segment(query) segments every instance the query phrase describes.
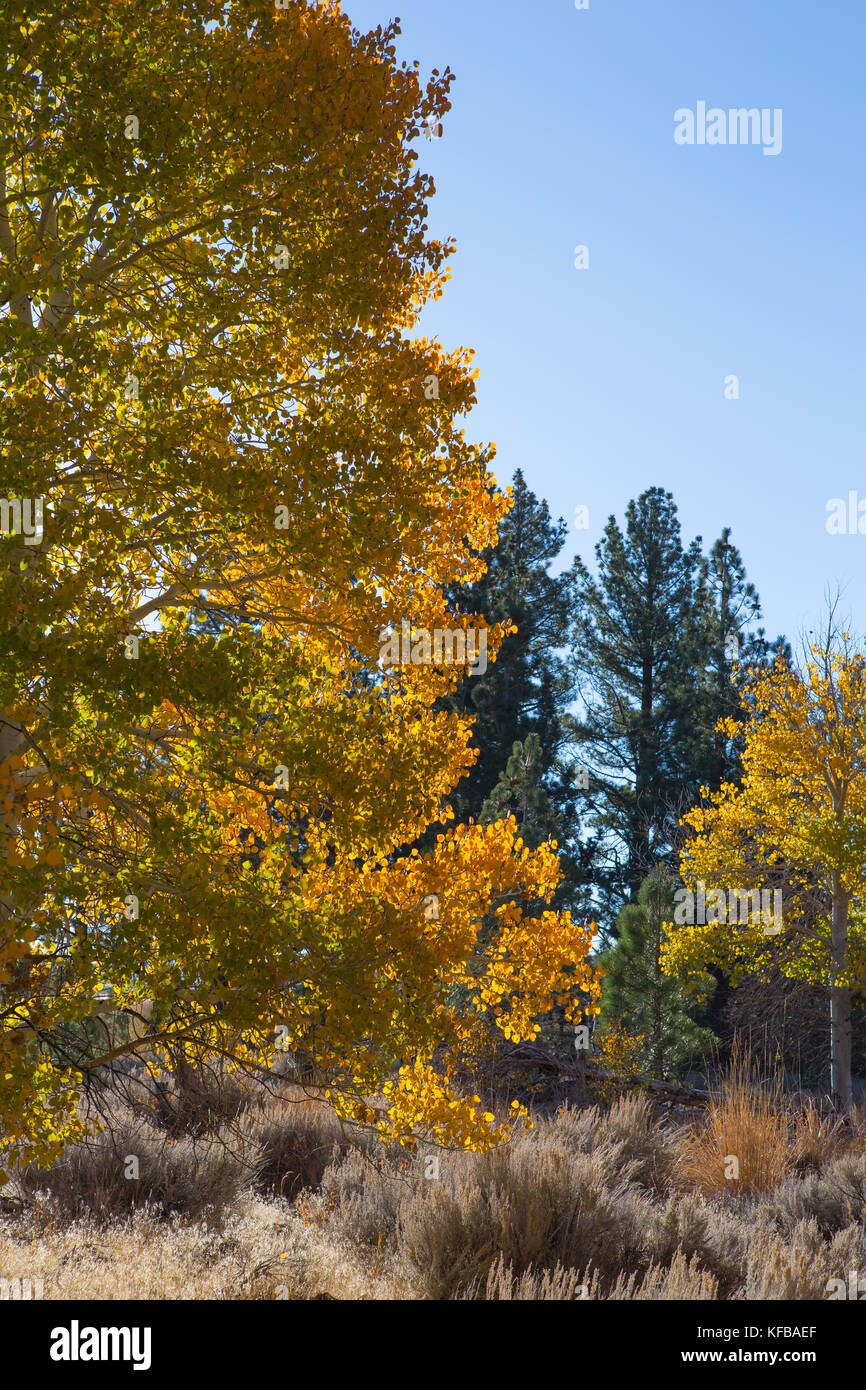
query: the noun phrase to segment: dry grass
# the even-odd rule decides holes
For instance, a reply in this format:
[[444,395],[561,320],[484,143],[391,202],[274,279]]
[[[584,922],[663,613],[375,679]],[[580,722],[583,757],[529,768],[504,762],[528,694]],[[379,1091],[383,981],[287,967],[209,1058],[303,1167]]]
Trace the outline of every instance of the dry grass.
[[839,1117],[826,1114],[811,1100],[795,1106],[785,1097],[782,1074],[776,1069],[767,1079],[760,1076],[757,1064],[748,1048],[735,1048],[728,1072],[722,1084],[720,1097],[709,1102],[705,1120],[682,1138],[677,1166],[677,1179],[684,1188],[715,1196],[751,1195],[772,1190],[793,1173],[811,1171],[843,1150],[843,1127]]
[[537,1142],[529,1137],[455,1165],[445,1178],[410,1196],[398,1212],[398,1240],[414,1284],[423,1297],[437,1300],[458,1298],[465,1288],[484,1281],[501,1255],[516,1273],[559,1266],[583,1271],[590,1263],[610,1275],[641,1257],[641,1215],[623,1186],[608,1187],[609,1174],[600,1155],[573,1154],[549,1135]]
[[653,1264],[642,1274],[622,1274],[608,1296],[610,1300],[637,1301],[711,1301],[719,1298],[719,1287],[716,1278],[703,1267],[698,1256],[694,1254],[689,1260],[683,1252],[678,1250],[669,1265]]
[[[261,1108],[270,1093],[240,1072],[228,1072],[219,1064],[205,1065],[198,1068],[186,1067],[181,1076],[167,1070],[153,1058],[133,1073],[117,1072],[112,1079],[112,1092],[108,1097],[109,1114],[118,1102],[172,1137],[185,1135],[196,1137],[224,1129],[234,1123],[249,1110]],[[103,1106],[95,1094],[94,1107],[101,1113]]]
[[197,1138],[168,1136],[142,1117],[121,1112],[110,1115],[104,1132],[72,1146],[49,1169],[28,1165],[16,1173],[10,1192],[58,1218],[72,1219],[84,1215],[106,1222],[145,1206],[162,1214],[176,1213],[193,1222],[205,1218],[214,1221],[254,1182],[261,1167],[261,1153],[255,1144],[240,1142],[231,1130]]
[[[501,1254],[490,1269],[484,1286],[483,1299],[487,1301],[566,1301],[588,1299],[590,1292],[589,1287],[581,1283],[579,1271],[556,1264],[553,1268],[539,1271],[529,1268],[517,1275]],[[477,1286],[473,1286],[467,1293],[466,1297],[478,1298]]]
[[357,1130],[343,1124],[323,1101],[313,1099],[296,1089],[288,1088],[282,1096],[268,1096],[260,1107],[247,1109],[238,1122],[239,1131],[248,1145],[260,1154],[256,1184],[262,1192],[293,1199],[302,1191],[319,1187],[325,1171],[334,1158],[353,1149],[363,1149],[375,1142]]
[[[288,1086],[277,1099],[265,1093],[211,1099],[185,1114],[169,1090],[162,1111],[114,1107],[106,1134],[69,1150],[49,1171],[24,1170],[0,1200],[0,1279],[42,1279],[45,1298],[450,1300],[531,1301],[778,1299],[827,1298],[828,1281],[866,1270],[866,1114],[846,1127],[817,1108],[784,1098],[777,1084],[761,1085],[742,1056],[705,1120],[689,1131],[658,1120],[645,1097],[630,1097],[609,1108],[564,1109],[490,1154],[440,1154],[438,1179],[426,1177],[425,1153],[391,1152],[342,1127],[321,1103]],[[740,1181],[724,1179],[724,1158],[740,1158]],[[139,1177],[133,1182],[123,1173],[130,1153],[139,1157]]]
[[110,1223],[81,1217],[73,1222],[20,1219],[11,1225],[0,1223],[0,1278],[42,1278],[45,1299],[242,1300],[307,1300],[321,1294],[353,1300],[396,1296],[394,1287],[373,1275],[351,1250],[334,1241],[317,1241],[285,1204],[245,1194],[233,1205],[231,1227],[221,1231],[144,1209]]
[[791,1119],[793,1126],[793,1171],[802,1174],[818,1171],[830,1160],[844,1152],[846,1145],[845,1125],[841,1117],[825,1111],[810,1098],[804,1104],[793,1112]]

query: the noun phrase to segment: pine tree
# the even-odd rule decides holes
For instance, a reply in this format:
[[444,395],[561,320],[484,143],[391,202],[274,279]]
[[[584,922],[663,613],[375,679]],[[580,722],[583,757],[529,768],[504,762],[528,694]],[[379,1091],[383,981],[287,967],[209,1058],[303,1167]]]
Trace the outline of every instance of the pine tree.
[[573,635],[573,660],[583,710],[570,720],[578,762],[587,769],[587,802],[607,847],[607,861],[598,877],[604,894],[614,905],[635,896],[641,881],[656,860],[670,853],[691,768],[684,764],[680,736],[696,696],[695,662],[700,646],[700,613],[696,598],[701,558],[699,538],[683,549],[676,507],[671,494],[655,487],[627,505],[625,535],[612,515],[596,548],[598,579],[592,578],[579,557],[574,564],[579,596]]
[[704,671],[702,708],[691,707],[690,718],[681,730],[682,747],[689,747],[689,757],[699,782],[716,791],[723,781],[738,781],[741,774],[741,742],[732,740],[717,726],[720,719],[745,716],[751,669],[766,670],[780,654],[790,664],[790,647],[782,636],[769,643],[763,628],[751,629],[761,615],[761,603],[754,585],[748,582],[741,554],[731,541],[731,529],[726,526],[701,566],[698,609],[700,613],[700,649],[696,656]]
[[760,601],[726,527],[706,558],[702,554],[700,536],[684,547],[674,498],[659,488],[650,488],[627,506],[625,534],[612,516],[596,549],[599,577],[592,579],[580,559],[575,560],[575,582],[578,588],[572,654],[583,708],[570,720],[577,763],[585,769],[587,803],[605,849],[599,856],[598,885],[610,918],[627,899],[635,899],[640,882],[655,862],[664,859],[674,864],[682,842],[681,817],[699,800],[700,786],[739,780],[741,747],[716,725],[749,706],[750,668],[765,669],[776,653],[791,655],[783,637],[769,644],[762,628],[751,629],[760,612]]
[[[543,785],[544,755],[539,735],[531,731],[522,742],[515,741],[506,766],[480,812],[480,823],[489,824],[509,816],[515,817],[521,841],[531,850],[543,845],[555,844],[561,852],[560,861],[564,871],[563,885],[555,901],[573,903],[582,885],[590,879],[592,870],[591,845],[563,843],[568,832],[551,796]],[[571,1035],[566,1022],[566,1012],[562,1003],[557,1003],[542,1024],[544,1039],[560,1049],[570,1046]],[[491,916],[486,922],[483,945],[496,937],[498,925]],[[543,904],[540,900],[527,906],[532,911],[542,910]]]
[[482,611],[490,623],[510,620],[518,629],[503,641],[497,658],[484,675],[463,683],[457,697],[460,712],[476,716],[474,744],[481,750],[477,764],[460,785],[458,805],[476,818],[495,784],[515,741],[522,741],[530,731],[539,735],[546,769],[551,767],[562,742],[558,716],[570,694],[568,668],[560,652],[567,646],[572,597],[568,573],[553,577],[547,572],[565,544],[567,529],[565,521],[552,522],[546,501],[541,501],[528,489],[521,470],[516,471],[512,485],[513,507],[500,523],[498,544],[486,554],[487,572],[476,584],[456,589],[453,595],[465,611]]
[[543,768],[543,750],[538,733],[531,732],[523,742],[515,741],[507,764],[481,811],[479,819],[484,825],[514,814],[521,838],[531,849],[552,839],[558,840],[562,832],[562,818],[556,813],[549,795],[542,784]]
[[712,1032],[694,1019],[704,1011],[716,984],[707,972],[691,976],[688,984],[681,984],[661,972],[661,950],[664,922],[673,920],[675,880],[668,866],[661,861],[642,882],[637,901],[624,906],[617,919],[618,941],[602,960],[606,973],[602,1001],[601,1022],[621,1022],[630,1033],[644,1035],[643,1066],[658,1080],[669,1078],[688,1058],[708,1051],[716,1041]]
[[[503,640],[497,659],[484,674],[463,682],[450,706],[475,717],[473,745],[479,749],[479,758],[451,798],[459,819],[493,819],[492,808],[512,806],[511,790],[532,776],[536,809],[544,802],[544,840],[550,832],[557,839],[564,875],[556,900],[575,909],[592,875],[593,846],[580,832],[581,795],[568,756],[567,710],[574,697],[574,678],[567,651],[576,598],[575,574],[570,569],[553,576],[548,570],[561,553],[568,534],[565,520],[552,521],[546,501],[537,499],[518,468],[512,483],[513,507],[500,524],[498,544],[486,554],[487,572],[475,585],[454,589],[449,597],[464,611],[483,611],[490,623],[511,621],[518,629]],[[524,760],[532,747],[530,763],[511,767],[517,744]]]

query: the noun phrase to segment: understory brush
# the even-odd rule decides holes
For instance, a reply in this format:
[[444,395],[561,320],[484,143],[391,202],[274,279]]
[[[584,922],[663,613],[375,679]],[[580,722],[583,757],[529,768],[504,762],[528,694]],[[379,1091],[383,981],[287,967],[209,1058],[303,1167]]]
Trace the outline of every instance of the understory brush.
[[46,1298],[412,1299],[455,1300],[682,1300],[827,1298],[852,1269],[866,1272],[866,1116],[860,1111],[844,1123],[809,1101],[785,1096],[740,1066],[698,1117],[685,1124],[660,1115],[646,1095],[625,1095],[609,1106],[564,1107],[486,1153],[387,1149],[372,1135],[342,1125],[322,1100],[293,1087],[232,1096],[229,1108],[186,1113],[170,1093],[156,1110],[128,1100],[103,1109],[104,1131],[71,1146],[50,1168],[20,1167],[0,1195],[0,1279],[41,1278]]

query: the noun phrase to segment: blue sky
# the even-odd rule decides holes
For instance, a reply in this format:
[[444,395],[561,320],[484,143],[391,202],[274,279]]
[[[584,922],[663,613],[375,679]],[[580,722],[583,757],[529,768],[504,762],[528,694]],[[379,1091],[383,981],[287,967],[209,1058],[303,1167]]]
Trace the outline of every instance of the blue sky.
[[[579,12],[572,0],[344,0],[344,9],[359,30],[401,17],[398,56],[457,74],[441,141],[419,141],[420,162],[437,183],[428,221],[432,235],[458,240],[446,295],[421,319],[421,333],[476,350],[479,404],[466,421],[468,437],[497,443],[495,471],[503,483],[521,466],[531,487],[570,522],[579,504],[590,508],[590,529],[570,534],[569,547],[589,561],[606,519],[646,487],[659,484],[674,493],[687,540],[699,533],[708,547],[727,523],[762,598],[766,631],[795,637],[820,619],[826,587],[840,585],[858,631],[866,630],[866,535],[828,535],[827,501],[856,491],[866,504],[863,434],[866,368],[863,54],[866,50],[866,6],[859,0],[658,0],[592,0]],[[677,145],[673,113],[702,101],[709,107],[782,109],[782,149],[775,157],[752,145]],[[589,269],[574,269],[576,245],[589,248]],[[740,399],[725,400],[725,379],[738,376]]]

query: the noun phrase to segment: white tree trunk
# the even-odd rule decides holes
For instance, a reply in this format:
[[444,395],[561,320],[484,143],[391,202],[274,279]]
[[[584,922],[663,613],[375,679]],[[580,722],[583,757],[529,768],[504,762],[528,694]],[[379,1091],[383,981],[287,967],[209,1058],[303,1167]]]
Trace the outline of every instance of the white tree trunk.
[[840,876],[835,873],[833,885],[831,929],[831,966],[829,980],[831,1060],[831,1089],[834,1097],[844,1112],[848,1112],[852,1107],[851,1044],[851,992],[849,988],[837,985],[836,981],[845,967],[848,932],[847,912],[848,906],[848,895],[843,889]]

